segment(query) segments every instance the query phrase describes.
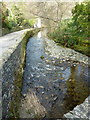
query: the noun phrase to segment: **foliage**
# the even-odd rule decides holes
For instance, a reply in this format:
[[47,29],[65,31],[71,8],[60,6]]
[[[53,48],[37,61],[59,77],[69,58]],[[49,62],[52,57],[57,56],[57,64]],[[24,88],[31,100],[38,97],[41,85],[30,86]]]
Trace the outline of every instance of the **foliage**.
[[73,14],[73,23],[76,28],[76,32],[77,34],[82,36],[82,35],[86,37],[89,37],[90,33],[89,33],[90,19],[90,2],[85,2],[87,3],[83,3],[79,5],[79,4],[76,5],[72,12]]
[[2,14],[2,27],[5,28],[9,28],[10,30],[11,26],[9,19],[8,20],[9,14],[9,10],[7,9],[5,4],[3,2],[2,5],[2,10],[1,8]]
[[74,30],[74,27],[70,24],[72,24],[71,19],[70,20],[66,20],[62,21],[61,25],[53,32],[49,34],[48,34],[50,38],[54,39],[54,41],[64,46],[70,47],[68,46],[74,46],[72,45],[77,43],[76,42],[75,39],[74,41],[75,37],[74,35],[72,40],[72,33],[74,33],[72,30],[72,26]]
[[29,27],[33,27],[34,23],[35,25],[35,20],[31,19],[29,20],[24,20],[23,22],[23,26]]
[[13,15],[14,15],[15,22],[16,22],[18,26],[21,26],[24,20],[23,14],[20,10],[16,5],[13,5],[11,10]]
[[60,24],[56,30],[54,30],[54,32],[48,34],[49,37],[53,39],[54,39],[54,41],[61,45],[66,46],[64,47],[69,47],[81,52],[89,56],[90,56],[90,53],[88,52],[88,48],[90,45],[90,30],[89,32],[90,24],[90,2],[84,2],[80,4],[76,4],[76,5],[72,11],[72,18],[68,20],[63,20]]
[[2,27],[4,28],[8,28],[10,30],[14,29],[13,30],[16,28],[16,30],[20,28],[21,30],[21,26],[23,29],[24,27],[27,28],[33,27],[33,26],[35,22],[35,21],[31,19],[29,20],[25,19],[25,18],[19,7],[18,7],[15,5],[13,5],[11,9],[8,8],[5,3],[2,3],[2,9],[0,9],[2,12]]

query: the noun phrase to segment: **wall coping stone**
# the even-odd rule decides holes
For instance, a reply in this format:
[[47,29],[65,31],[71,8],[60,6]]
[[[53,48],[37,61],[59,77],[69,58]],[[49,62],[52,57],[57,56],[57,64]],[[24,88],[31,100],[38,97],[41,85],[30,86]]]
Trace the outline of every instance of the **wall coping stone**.
[[0,68],[2,68],[3,64],[7,61],[10,56],[15,50],[16,48],[22,40],[25,35],[26,32],[32,30],[30,29],[25,29],[20,31],[19,31],[8,34],[1,37],[0,38]]

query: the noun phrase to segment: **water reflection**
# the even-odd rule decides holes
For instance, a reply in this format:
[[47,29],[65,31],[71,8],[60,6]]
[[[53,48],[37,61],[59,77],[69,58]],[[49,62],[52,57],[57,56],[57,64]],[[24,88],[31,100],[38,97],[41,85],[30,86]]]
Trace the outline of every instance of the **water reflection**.
[[84,101],[87,96],[88,98],[88,96],[90,92],[89,93],[88,82],[87,84],[84,80],[80,79],[82,80],[78,79],[76,79],[76,70],[78,74],[78,71],[79,73],[79,75],[82,79],[82,74],[83,74],[82,70],[80,71],[77,70],[81,70],[77,68],[79,67],[76,67],[72,66],[71,69],[71,75],[69,79],[68,79],[66,83],[67,87],[67,91],[65,99],[66,99],[65,103],[66,101],[65,105],[68,110],[72,110],[76,105],[80,104]]
[[38,34],[38,38],[41,38],[42,34],[41,36],[41,30]]

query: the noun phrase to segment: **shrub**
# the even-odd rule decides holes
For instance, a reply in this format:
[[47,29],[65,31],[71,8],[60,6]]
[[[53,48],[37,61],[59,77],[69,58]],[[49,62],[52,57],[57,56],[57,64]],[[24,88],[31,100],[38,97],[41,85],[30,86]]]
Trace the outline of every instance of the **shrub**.
[[[88,48],[90,45],[90,29],[89,31],[90,25],[90,1],[88,2],[84,2],[80,4],[77,4],[72,11],[72,15],[73,15],[71,19],[64,20],[59,24],[57,29],[55,30],[54,31],[54,32],[48,34],[48,35],[51,39],[55,39],[53,40],[61,45],[66,46],[64,47],[69,47],[81,52],[87,55],[89,55]],[[80,45],[80,50],[79,48]]]

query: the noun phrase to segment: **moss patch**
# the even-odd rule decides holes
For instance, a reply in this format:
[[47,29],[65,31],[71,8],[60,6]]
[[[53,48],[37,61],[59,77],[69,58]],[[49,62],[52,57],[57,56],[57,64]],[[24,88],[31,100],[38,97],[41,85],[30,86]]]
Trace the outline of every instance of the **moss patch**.
[[39,57],[42,59],[44,59],[44,56]]

